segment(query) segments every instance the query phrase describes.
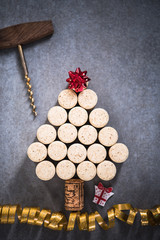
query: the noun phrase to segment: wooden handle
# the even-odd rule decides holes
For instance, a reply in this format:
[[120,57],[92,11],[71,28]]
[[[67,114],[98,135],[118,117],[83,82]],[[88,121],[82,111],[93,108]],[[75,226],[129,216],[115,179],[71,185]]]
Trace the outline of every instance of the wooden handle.
[[47,36],[52,35],[54,30],[53,29],[52,21],[48,21],[32,22],[20,24],[12,26],[2,29],[0,29],[0,49],[16,47],[19,45],[24,44],[30,43],[34,41],[39,40]]

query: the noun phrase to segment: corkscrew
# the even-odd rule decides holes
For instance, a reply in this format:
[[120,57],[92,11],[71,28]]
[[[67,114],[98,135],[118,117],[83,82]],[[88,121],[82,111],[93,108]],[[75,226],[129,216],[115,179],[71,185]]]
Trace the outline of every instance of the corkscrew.
[[16,47],[18,46],[18,48],[24,72],[30,103],[34,116],[37,116],[37,114],[35,102],[33,95],[32,86],[30,80],[31,80],[29,76],[28,75],[28,71],[27,66],[23,52],[22,45],[35,41],[53,34],[53,28],[52,21],[39,21],[41,22],[37,22],[25,23],[12,26],[2,29],[0,29],[0,49]]
[[32,85],[31,85],[29,76],[28,75],[28,71],[26,63],[23,52],[22,47],[21,45],[18,45],[18,48],[22,64],[24,71],[26,82],[26,86],[27,84],[28,91],[30,102],[31,108],[32,106],[32,111],[35,117],[37,116],[36,107],[34,103],[33,93],[32,89]]

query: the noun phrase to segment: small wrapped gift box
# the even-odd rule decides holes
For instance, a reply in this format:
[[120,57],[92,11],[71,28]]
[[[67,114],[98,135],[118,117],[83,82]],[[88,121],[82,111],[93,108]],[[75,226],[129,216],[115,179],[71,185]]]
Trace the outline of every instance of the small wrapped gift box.
[[95,195],[93,201],[95,203],[99,205],[104,207],[104,206],[106,202],[110,197],[114,195],[113,191],[112,193],[113,188],[111,188],[113,187],[105,188],[101,182],[100,182],[97,187],[95,184]]

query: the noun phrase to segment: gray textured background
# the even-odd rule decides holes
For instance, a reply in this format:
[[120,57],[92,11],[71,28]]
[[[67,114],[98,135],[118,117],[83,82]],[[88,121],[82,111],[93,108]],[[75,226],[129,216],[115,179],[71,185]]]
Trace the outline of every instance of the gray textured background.
[[[36,206],[64,212],[64,182],[56,177],[48,182],[42,182],[35,175],[35,164],[26,157],[27,148],[35,139],[37,127],[46,122],[48,110],[57,103],[57,97],[60,91],[67,87],[65,80],[68,76],[68,70],[74,70],[78,67],[88,71],[88,75],[92,80],[89,87],[97,92],[99,100],[97,106],[105,108],[109,112],[110,118],[109,125],[117,129],[119,133],[119,142],[125,143],[130,151],[129,159],[123,164],[118,166],[118,173],[115,179],[109,183],[105,183],[106,186],[113,185],[115,194],[109,201],[103,209],[92,202],[94,191],[94,184],[98,183],[98,178],[85,184],[85,210],[91,212],[98,210],[105,218],[107,209],[114,204],[128,202],[139,208],[150,208],[160,203],[159,177],[160,173],[159,162],[159,146],[160,136],[159,132],[160,90],[160,84],[159,80],[160,70],[160,1],[138,0],[125,1],[93,0],[85,0],[77,1],[71,0],[43,1],[23,0],[19,1],[0,0],[0,28],[24,22],[52,19],[55,31],[54,35],[49,39],[44,40],[25,46],[24,50],[30,73],[38,113],[38,117],[34,121],[27,97],[26,89],[17,49],[13,49],[0,51],[0,108],[1,112],[0,119],[1,124],[0,167],[0,204],[14,204],[18,203],[24,206]],[[160,236],[160,227],[141,227],[137,217],[136,223],[131,227],[117,220],[114,228],[106,232],[98,227],[94,233],[80,232],[77,228],[71,232],[54,232],[48,229],[31,226],[24,224],[0,225],[0,239],[10,239],[14,240],[23,239],[83,239],[151,239],[158,240]]]

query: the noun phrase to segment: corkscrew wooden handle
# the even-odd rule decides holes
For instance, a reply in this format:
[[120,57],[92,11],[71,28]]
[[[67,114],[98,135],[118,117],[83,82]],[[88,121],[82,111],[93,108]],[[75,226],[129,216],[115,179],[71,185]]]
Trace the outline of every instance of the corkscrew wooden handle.
[[7,27],[2,29],[0,29],[0,49],[16,47],[19,45],[24,45],[41,39],[47,36],[49,36],[53,34],[53,28],[52,21],[50,20],[48,21],[44,21],[34,22],[24,23],[12,26]]

